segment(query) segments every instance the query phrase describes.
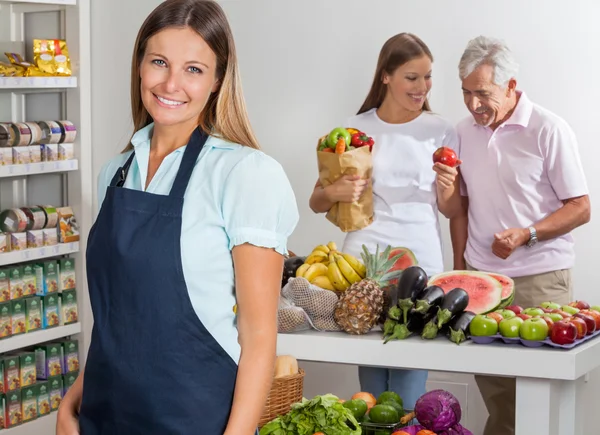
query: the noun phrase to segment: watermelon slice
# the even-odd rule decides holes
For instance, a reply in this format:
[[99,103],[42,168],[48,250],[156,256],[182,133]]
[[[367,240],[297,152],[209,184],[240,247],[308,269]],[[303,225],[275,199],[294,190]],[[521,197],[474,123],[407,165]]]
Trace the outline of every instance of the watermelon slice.
[[487,273],[501,283],[503,287],[502,292],[502,299],[498,309],[507,307],[511,305],[514,301],[515,291],[514,280],[507,276],[501,274],[493,273]]
[[[410,249],[403,247],[395,247],[391,250],[388,258],[391,258],[401,253],[401,256],[387,272],[390,272],[407,269],[409,267],[419,265],[415,255]],[[389,285],[395,286],[399,283],[399,278],[397,278],[389,281]]]
[[501,282],[486,273],[477,271],[453,271],[449,272],[445,272],[432,276],[428,282],[428,286],[435,285],[441,287],[446,293],[455,288],[462,288],[469,294],[469,303],[465,311],[470,311],[476,314],[482,314],[494,311],[502,303],[502,298],[503,286]]

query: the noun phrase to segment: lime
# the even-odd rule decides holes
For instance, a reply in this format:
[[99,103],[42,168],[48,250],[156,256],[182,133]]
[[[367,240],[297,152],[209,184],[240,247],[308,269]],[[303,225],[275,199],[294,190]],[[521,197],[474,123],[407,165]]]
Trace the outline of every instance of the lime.
[[366,414],[368,408],[367,404],[364,400],[360,399],[353,399],[345,402],[344,401],[343,406],[351,411],[356,419],[359,420]]
[[402,405],[397,402],[398,401],[392,400],[387,400],[381,403],[381,404],[390,406],[396,409],[398,413],[399,417],[401,417],[405,415],[405,413]]
[[391,391],[383,391],[385,392],[381,393],[377,399],[377,404],[381,404],[390,400],[392,400],[398,403],[402,406],[403,406],[403,401],[401,397],[395,392]]
[[398,411],[393,407],[389,405],[385,404],[380,404],[372,407],[369,413],[371,420],[376,423],[390,424],[397,423],[399,419]]

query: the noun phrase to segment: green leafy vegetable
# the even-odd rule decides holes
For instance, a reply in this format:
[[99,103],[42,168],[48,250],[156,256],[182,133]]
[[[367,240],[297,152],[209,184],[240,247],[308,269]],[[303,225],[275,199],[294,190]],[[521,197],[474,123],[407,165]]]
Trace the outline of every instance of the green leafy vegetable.
[[328,435],[361,435],[361,430],[359,424],[350,410],[338,402],[338,397],[330,394],[320,396],[316,396],[311,400],[304,399],[300,402],[292,405],[290,412],[285,415],[278,417],[261,428],[260,435],[311,435],[317,432],[323,432]]

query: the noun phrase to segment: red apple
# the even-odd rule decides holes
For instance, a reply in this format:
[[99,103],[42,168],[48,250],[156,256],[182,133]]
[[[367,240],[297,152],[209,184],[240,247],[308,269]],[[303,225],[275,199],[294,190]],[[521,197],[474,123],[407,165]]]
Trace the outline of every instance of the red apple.
[[587,309],[586,310],[590,308],[590,306],[587,302],[578,300],[574,301],[573,301],[567,305],[577,308],[581,310],[583,309]]
[[578,317],[571,317],[565,320],[575,325],[577,329],[577,339],[580,339],[586,336],[587,332],[587,327],[586,322],[582,319]]
[[554,322],[550,317],[545,316],[541,316],[541,317],[547,324],[550,331],[551,331],[553,326]]
[[433,162],[438,164],[438,162],[451,167],[455,167],[457,163],[458,158],[454,150],[448,147],[440,147],[434,152],[433,157]]
[[524,320],[530,319],[532,316],[526,314],[520,313],[515,316],[518,317],[519,317],[523,319]]
[[592,310],[581,310],[580,313],[591,317],[595,320],[596,326],[596,331],[600,330],[600,313],[596,311]]
[[516,315],[521,314],[523,310],[523,308],[519,306],[515,305],[511,306],[509,306],[504,309],[508,310],[513,311]]
[[571,316],[571,314],[565,312],[560,309],[555,309],[551,311],[551,313],[555,313],[559,314],[564,318],[570,318]]
[[495,312],[490,312],[492,313],[488,313],[487,316],[489,318],[493,318],[498,324],[503,320],[503,316],[499,313]]
[[574,342],[577,336],[577,328],[572,322],[564,321],[555,322],[550,333],[550,338],[552,342],[561,345],[565,345],[570,344]]
[[550,312],[551,314],[553,310],[548,308],[541,308],[543,312],[549,314]]
[[595,332],[596,328],[596,323],[594,319],[590,316],[588,316],[580,312],[575,314],[574,314],[573,318],[574,317],[583,319],[585,321],[587,330],[586,335],[590,335]]

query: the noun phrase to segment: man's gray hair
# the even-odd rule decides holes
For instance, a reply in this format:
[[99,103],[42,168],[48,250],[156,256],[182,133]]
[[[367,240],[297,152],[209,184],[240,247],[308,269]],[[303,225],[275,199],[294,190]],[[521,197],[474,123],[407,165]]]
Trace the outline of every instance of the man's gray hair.
[[484,36],[480,36],[469,41],[459,63],[459,76],[462,81],[481,65],[487,64],[494,68],[494,82],[501,87],[505,87],[512,78],[516,78],[518,72],[519,66],[513,53],[502,40]]

